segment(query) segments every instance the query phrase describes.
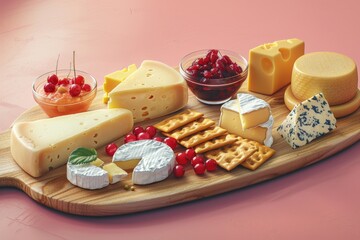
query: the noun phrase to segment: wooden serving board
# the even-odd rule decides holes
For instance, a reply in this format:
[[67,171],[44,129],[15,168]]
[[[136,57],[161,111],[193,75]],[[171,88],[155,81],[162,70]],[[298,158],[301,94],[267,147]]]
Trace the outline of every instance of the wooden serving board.
[[[10,129],[0,134],[0,186],[11,186],[19,188],[36,201],[47,206],[61,211],[78,215],[100,216],[125,214],[172,205],[226,192],[276,177],[306,166],[328,157],[360,140],[360,110],[347,117],[338,119],[337,128],[330,133],[298,149],[294,150],[281,138],[276,129],[290,111],[285,107],[283,99],[284,89],[272,96],[256,95],[266,100],[271,106],[275,122],[273,130],[274,142],[272,148],[276,149],[276,154],[255,172],[239,167],[230,172],[220,169],[212,173],[207,172],[204,176],[196,176],[189,165],[184,177],[179,179],[172,175],[164,181],[144,186],[136,186],[136,191],[127,191],[123,189],[124,184],[131,184],[131,173],[124,182],[115,184],[99,190],[85,190],[73,185],[66,179],[66,166],[58,168],[39,178],[33,178],[20,169],[13,159],[10,153]],[[191,93],[187,107],[204,113],[206,117],[218,121],[220,112],[220,106],[209,106],[199,103]],[[24,112],[15,122],[41,119],[47,117],[38,106]],[[90,110],[107,107],[102,103],[103,90],[99,89],[97,96],[92,105]],[[110,157],[106,156],[104,148],[98,149],[99,157],[108,162],[112,161]],[[137,125],[148,126],[167,117],[157,118]],[[245,92],[246,82],[240,91]],[[124,139],[119,139],[116,143],[121,144]]]

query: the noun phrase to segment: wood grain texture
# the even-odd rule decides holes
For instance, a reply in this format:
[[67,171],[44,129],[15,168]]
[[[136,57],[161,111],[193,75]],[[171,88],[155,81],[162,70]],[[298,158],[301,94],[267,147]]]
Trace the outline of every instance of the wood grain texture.
[[[189,165],[184,178],[178,179],[171,175],[168,179],[158,183],[142,186],[136,186],[136,191],[127,191],[123,189],[123,184],[131,184],[131,174],[122,183],[118,183],[99,190],[85,190],[72,185],[66,178],[66,170],[65,166],[58,168],[39,178],[34,178],[22,171],[12,158],[10,151],[10,129],[0,135],[0,186],[12,186],[22,190],[37,202],[47,206],[61,211],[78,215],[100,216],[125,214],[157,208],[194,200],[226,192],[276,177],[306,166],[332,155],[360,140],[360,110],[349,116],[338,120],[336,129],[330,133],[301,148],[294,150],[278,135],[276,129],[289,112],[284,104],[283,97],[284,89],[272,96],[255,95],[266,100],[271,106],[275,122],[273,131],[274,143],[273,147],[277,153],[266,163],[255,171],[252,171],[239,167],[230,172],[220,169],[212,173],[207,173],[203,176],[196,176]],[[187,107],[204,113],[206,117],[219,121],[220,106],[209,106],[199,103],[191,93]],[[47,117],[37,105],[22,114],[15,122],[34,120]],[[106,107],[101,101],[103,91],[100,89],[91,109],[92,110]],[[106,156],[104,148],[99,148],[98,152],[100,158],[107,162],[111,161],[110,157]],[[155,123],[167,117],[164,117],[138,124],[145,126]],[[119,139],[116,143],[121,144],[124,139]],[[240,91],[245,91],[246,82]],[[180,146],[177,150],[181,150]]]

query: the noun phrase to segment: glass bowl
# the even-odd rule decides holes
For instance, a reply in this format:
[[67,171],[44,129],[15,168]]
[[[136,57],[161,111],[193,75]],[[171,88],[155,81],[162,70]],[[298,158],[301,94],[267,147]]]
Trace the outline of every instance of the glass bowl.
[[193,63],[196,59],[205,57],[210,50],[211,49],[201,50],[193,52],[183,57],[180,63],[179,69],[181,74],[186,81],[189,88],[199,101],[203,103],[213,105],[222,104],[227,101],[231,99],[233,95],[237,93],[243,82],[246,80],[248,71],[248,63],[246,59],[240,55],[232,51],[219,49],[219,53],[224,56],[225,55],[229,56],[232,61],[238,63],[236,64],[242,68],[242,72],[236,75],[230,77],[226,77],[213,79],[206,79],[206,81],[196,78],[189,74],[187,70]]
[[[96,95],[97,91],[97,82],[95,78],[89,74],[82,71],[76,70],[76,74],[84,76],[85,84],[89,84],[91,86],[91,90],[88,92],[82,90],[78,96],[74,97],[71,96],[68,91],[57,91],[57,90],[53,93],[45,93],[44,88],[44,84],[46,84],[48,76],[55,74],[55,71],[48,72],[38,77],[34,82],[32,86],[32,90],[34,99],[49,117],[53,117],[83,112],[87,111]],[[73,74],[69,69],[62,69],[57,71],[57,75],[59,80],[65,78],[69,75],[69,71]],[[65,90],[70,84],[64,86]],[[73,75],[70,75],[69,78],[73,77]]]

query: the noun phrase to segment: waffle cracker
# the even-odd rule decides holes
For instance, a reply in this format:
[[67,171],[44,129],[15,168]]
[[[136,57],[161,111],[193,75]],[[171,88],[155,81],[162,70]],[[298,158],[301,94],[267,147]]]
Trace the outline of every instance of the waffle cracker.
[[187,109],[187,110],[168,118],[154,125],[154,127],[158,129],[163,132],[167,133],[172,131],[178,128],[198,119],[203,116],[203,114],[192,110],[191,109]]
[[259,167],[275,154],[275,150],[261,144],[257,142],[253,141],[247,140],[249,143],[255,146],[256,146],[257,150],[248,158],[241,164],[242,166],[251,170],[255,170]]
[[215,126],[216,127],[211,127],[203,131],[197,133],[193,135],[187,137],[181,140],[180,139],[180,144],[185,147],[187,148],[191,148],[202,143],[219,136],[224,134],[228,132],[227,131],[221,127]]
[[163,135],[175,138],[177,140],[179,140],[191,135],[206,129],[212,126],[213,125],[215,125],[215,122],[213,120],[206,118],[201,118],[197,120],[196,121],[189,123],[184,126],[174,130],[168,133],[162,132]]
[[218,137],[212,139],[206,142],[200,144],[194,147],[195,152],[199,154],[202,153],[207,152],[211,150],[217,149],[233,143],[237,140],[236,136],[231,134],[225,134],[227,135],[222,135]]
[[218,149],[207,152],[205,155],[207,158],[211,158],[217,161],[218,165],[227,170],[230,171],[239,165],[243,162],[251,155],[256,151],[256,147],[242,138],[238,137],[235,143]]

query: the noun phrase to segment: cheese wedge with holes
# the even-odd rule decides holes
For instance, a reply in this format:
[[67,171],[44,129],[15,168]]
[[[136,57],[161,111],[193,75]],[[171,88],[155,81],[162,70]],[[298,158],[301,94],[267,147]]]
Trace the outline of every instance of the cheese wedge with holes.
[[251,91],[267,95],[271,95],[286,85],[290,84],[293,65],[298,58],[304,54],[304,41],[297,39],[289,39],[287,40],[282,40],[271,43],[261,45],[250,50],[249,55],[248,89]]
[[187,104],[188,98],[188,92],[186,82],[176,70],[166,64],[156,61],[145,60],[136,71],[129,76],[109,93],[109,99],[108,108],[124,108],[128,109],[133,113],[134,121],[138,122],[163,116],[176,111],[182,108]]
[[237,93],[237,98],[239,106],[239,112],[242,126],[243,130],[255,127],[268,121],[270,117],[271,113],[270,107],[268,103],[265,101],[254,96],[250,94],[243,93],[239,93],[238,95]]
[[272,133],[272,129],[274,121],[273,117],[270,115],[269,119],[264,123],[254,127],[247,129],[243,129],[239,111],[238,101],[235,99],[225,103],[221,107],[221,113],[219,121],[219,126],[225,129],[230,133],[232,133],[244,138],[256,141],[269,147],[272,145],[273,141]]
[[124,81],[127,77],[135,71],[137,70],[137,68],[135,64],[131,64],[133,65],[130,65],[126,68],[121,69],[123,70],[116,71],[112,73],[108,74],[104,77],[104,80],[103,89],[105,93],[104,92],[103,101],[105,103],[107,103],[109,99],[108,94],[110,92],[120,83]]
[[66,164],[69,156],[72,151],[79,147],[97,148],[117,139],[129,132],[133,126],[133,122],[132,113],[126,109],[101,109],[87,112],[39,120],[31,122],[23,122],[14,124],[11,133],[11,153],[14,159],[23,170],[34,177],[38,177],[59,166]]

